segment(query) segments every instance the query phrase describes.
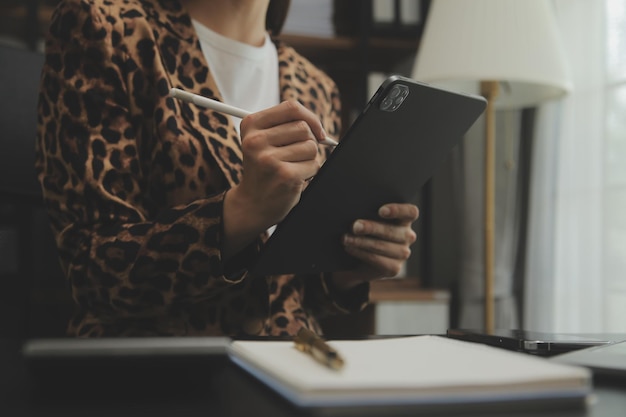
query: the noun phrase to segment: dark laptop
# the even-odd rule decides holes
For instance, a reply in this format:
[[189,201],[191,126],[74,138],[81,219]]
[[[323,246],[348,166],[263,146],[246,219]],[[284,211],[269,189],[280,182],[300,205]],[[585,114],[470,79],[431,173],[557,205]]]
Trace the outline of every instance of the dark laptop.
[[103,359],[108,358],[131,358],[146,357],[165,358],[188,357],[204,357],[216,355],[225,355],[230,339],[225,337],[120,337],[118,338],[96,338],[90,339],[70,338],[32,339],[25,342],[22,352],[26,360],[47,360],[81,358]]
[[135,398],[142,396],[149,398],[169,398],[173,395],[184,395],[201,390],[205,390],[216,381],[229,360],[226,350],[231,340],[225,337],[118,337],[114,338],[82,339],[71,338],[61,339],[35,339],[26,341],[21,350],[26,369],[35,388],[36,395],[48,398],[57,398],[70,392],[78,398],[129,396]]
[[624,341],[578,350],[553,357],[551,360],[563,363],[584,366],[593,370],[595,374],[624,377],[626,378],[626,340]]
[[550,356],[595,346],[607,344],[614,340],[603,335],[584,335],[560,333],[552,333],[513,329],[497,329],[491,332],[486,332],[482,330],[472,329],[450,329],[446,332],[448,337],[463,340],[470,341],[522,352],[544,356]]

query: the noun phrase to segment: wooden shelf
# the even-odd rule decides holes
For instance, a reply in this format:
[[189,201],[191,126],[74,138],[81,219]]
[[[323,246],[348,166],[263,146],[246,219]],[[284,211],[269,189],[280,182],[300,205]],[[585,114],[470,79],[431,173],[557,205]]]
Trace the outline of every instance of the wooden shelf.
[[[327,50],[340,50],[344,51],[359,48],[359,39],[355,37],[340,36],[334,37],[322,37],[288,34],[279,35],[278,39],[282,40],[296,48]],[[415,52],[419,43],[418,40],[387,38],[370,38],[368,41],[369,48],[380,49],[391,49],[398,51]]]
[[369,70],[390,72],[399,63],[415,54],[420,40],[389,38],[369,38],[365,45],[361,44],[359,38],[342,36],[328,38],[290,34],[282,34],[278,38],[294,48],[305,57],[326,70],[344,70],[359,71],[364,59],[366,59]]
[[35,49],[38,41],[44,37],[48,29],[54,9],[52,5],[40,5],[35,9],[31,9],[32,6],[26,3],[19,3],[16,2],[0,6],[0,36],[11,38],[25,43],[29,49]]

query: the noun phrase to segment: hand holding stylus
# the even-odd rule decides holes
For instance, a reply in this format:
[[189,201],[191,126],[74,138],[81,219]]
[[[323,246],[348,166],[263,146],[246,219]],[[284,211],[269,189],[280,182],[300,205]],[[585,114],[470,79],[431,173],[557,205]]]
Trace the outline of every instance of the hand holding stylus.
[[[191,93],[185,91],[177,88],[170,88],[170,96],[188,102],[198,105],[198,106],[207,108],[234,116],[242,119],[251,114],[249,111],[211,99]],[[337,146],[338,142],[326,136],[319,143],[332,146]]]
[[225,104],[172,88],[170,94],[174,97],[238,117],[242,118],[240,128],[243,159],[243,174],[239,183],[227,192],[224,201],[224,236],[223,255],[227,258],[246,247],[261,233],[282,220],[298,201],[309,179],[317,174],[321,164],[318,145],[327,141],[326,134],[318,117],[297,101],[286,101],[267,109],[252,113]]

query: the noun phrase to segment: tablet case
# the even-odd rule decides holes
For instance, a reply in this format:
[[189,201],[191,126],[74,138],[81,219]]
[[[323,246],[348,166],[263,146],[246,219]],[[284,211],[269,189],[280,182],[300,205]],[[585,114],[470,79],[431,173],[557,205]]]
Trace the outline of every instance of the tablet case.
[[[358,261],[345,252],[341,243],[342,236],[357,218],[374,219],[380,206],[387,203],[413,203],[421,188],[449,152],[459,141],[484,110],[487,102],[482,97],[455,93],[399,76],[393,76],[385,80],[325,163],[303,192],[300,201],[279,225],[263,248],[251,272],[260,275],[290,273],[317,273],[353,269]],[[399,106],[393,105],[398,90],[407,95]]]

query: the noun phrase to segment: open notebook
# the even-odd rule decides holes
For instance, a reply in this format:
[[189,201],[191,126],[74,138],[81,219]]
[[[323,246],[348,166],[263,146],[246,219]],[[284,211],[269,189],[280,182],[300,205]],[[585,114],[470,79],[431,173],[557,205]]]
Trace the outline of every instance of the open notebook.
[[231,359],[260,380],[298,406],[319,409],[388,406],[416,406],[428,408],[478,406],[482,408],[528,405],[532,408],[560,405],[582,405],[591,388],[591,373],[583,368],[550,362],[544,359],[482,345],[434,336],[415,336],[409,337],[352,341],[334,341],[328,343],[340,352],[345,360],[345,366],[339,371],[325,367],[294,347],[294,343],[285,341],[234,341],[229,348]]

